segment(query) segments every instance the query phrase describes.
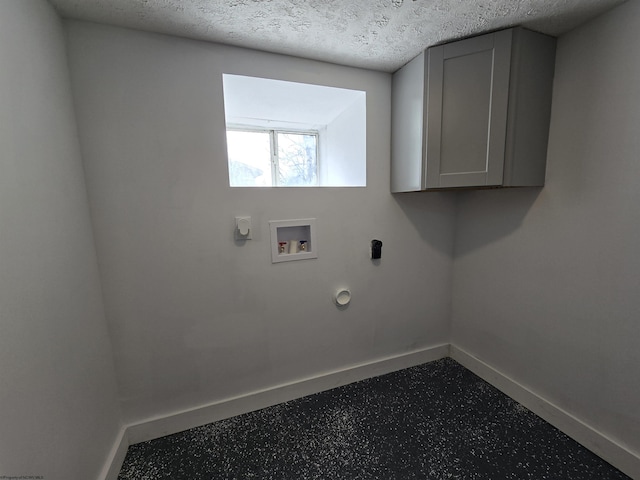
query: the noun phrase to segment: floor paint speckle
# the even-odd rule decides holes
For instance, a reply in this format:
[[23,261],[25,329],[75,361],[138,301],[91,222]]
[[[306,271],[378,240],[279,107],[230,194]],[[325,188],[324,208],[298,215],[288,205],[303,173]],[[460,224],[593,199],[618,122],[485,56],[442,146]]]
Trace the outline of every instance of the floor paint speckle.
[[147,442],[130,446],[118,480],[199,479],[263,479],[284,480],[337,479],[522,480],[616,480],[628,477],[454,361],[447,358],[320,393]]

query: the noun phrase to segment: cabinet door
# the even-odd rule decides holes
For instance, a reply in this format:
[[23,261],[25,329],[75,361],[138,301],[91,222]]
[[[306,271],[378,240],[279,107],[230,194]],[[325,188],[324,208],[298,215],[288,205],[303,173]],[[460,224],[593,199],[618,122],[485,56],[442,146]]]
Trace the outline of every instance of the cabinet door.
[[428,49],[428,79],[426,137],[427,188],[438,188],[501,185],[503,176],[509,84],[512,30],[506,30],[435,47]]

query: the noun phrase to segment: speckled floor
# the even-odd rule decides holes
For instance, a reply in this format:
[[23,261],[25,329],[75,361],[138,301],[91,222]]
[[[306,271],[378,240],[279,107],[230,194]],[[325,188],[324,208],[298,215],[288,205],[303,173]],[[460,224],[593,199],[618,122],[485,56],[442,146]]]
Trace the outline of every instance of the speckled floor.
[[289,480],[324,479],[429,479],[500,480],[504,479],[603,480],[629,478],[451,359],[445,359],[352,384],[130,447],[118,480],[191,479],[268,479]]

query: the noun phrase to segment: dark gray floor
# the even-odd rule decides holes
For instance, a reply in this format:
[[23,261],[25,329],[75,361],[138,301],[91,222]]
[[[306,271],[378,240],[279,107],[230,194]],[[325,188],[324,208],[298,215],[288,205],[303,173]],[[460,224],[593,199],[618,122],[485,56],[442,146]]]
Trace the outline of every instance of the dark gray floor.
[[130,447],[118,480],[195,479],[354,479],[429,479],[500,480],[505,479],[600,480],[629,478],[451,359],[445,359],[359,382]]

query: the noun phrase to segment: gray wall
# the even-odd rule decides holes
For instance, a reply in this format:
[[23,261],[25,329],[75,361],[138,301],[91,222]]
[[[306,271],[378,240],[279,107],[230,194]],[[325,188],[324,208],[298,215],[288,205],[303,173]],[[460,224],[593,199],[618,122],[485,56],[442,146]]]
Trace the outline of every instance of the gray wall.
[[98,271],[71,97],[62,24],[48,3],[40,0],[1,1],[0,6],[0,460],[0,476],[41,475],[48,480],[94,479],[105,461],[119,430],[115,377],[104,315]]
[[[409,195],[396,199],[389,194],[390,108],[390,75],[170,37],[78,22],[68,23],[69,57],[83,154],[104,287],[106,310],[111,329],[125,421],[135,422],[352,365],[449,341],[450,287],[455,202],[451,195]],[[367,188],[233,189],[228,187],[222,87],[223,72],[365,90],[367,95]],[[317,218],[318,259],[271,264],[268,220]],[[254,239],[238,245],[232,240],[235,215],[252,215]],[[352,288],[352,304],[342,312],[332,304],[331,293],[342,284]],[[382,260],[377,265],[369,259],[369,243],[374,237],[384,241]]]
[[546,185],[542,190],[480,191],[459,195],[454,267],[452,336],[453,342],[634,451],[640,453],[640,294],[640,256],[637,251],[640,241],[640,132],[640,2],[630,2],[560,38],[558,48]]
[[[449,341],[450,314],[453,342],[635,451],[640,451],[640,355],[634,340],[640,337],[640,261],[633,248],[640,244],[639,197],[640,60],[632,54],[640,48],[640,7],[633,1],[559,39],[547,182],[544,189],[389,195],[390,75],[78,22],[68,23],[70,63],[105,302],[127,424],[363,362]],[[3,475],[44,475],[47,479],[95,478],[119,427],[114,378],[59,20],[45,1],[0,2],[0,328],[0,432],[0,470]],[[367,187],[327,189],[230,189],[227,182],[221,73],[261,76],[367,90]],[[268,219],[317,217],[319,259],[270,264]],[[231,239],[234,215],[252,215],[255,239],[240,245]],[[353,303],[343,312],[331,305],[331,292],[342,284],[353,291]],[[371,238],[383,239],[383,260],[376,264],[367,258]]]

